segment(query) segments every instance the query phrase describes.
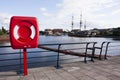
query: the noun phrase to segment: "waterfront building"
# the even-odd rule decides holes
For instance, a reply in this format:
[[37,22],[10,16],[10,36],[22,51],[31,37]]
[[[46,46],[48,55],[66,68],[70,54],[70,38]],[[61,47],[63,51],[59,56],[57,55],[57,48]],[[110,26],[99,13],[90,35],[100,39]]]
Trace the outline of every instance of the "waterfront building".
[[51,36],[49,35],[56,36],[61,36],[63,33],[63,29],[45,29],[45,34]]
[[63,33],[63,29],[54,29],[52,30],[54,35],[59,36],[61,36]]
[[45,34],[48,35],[53,35],[53,33],[52,29],[45,29]]

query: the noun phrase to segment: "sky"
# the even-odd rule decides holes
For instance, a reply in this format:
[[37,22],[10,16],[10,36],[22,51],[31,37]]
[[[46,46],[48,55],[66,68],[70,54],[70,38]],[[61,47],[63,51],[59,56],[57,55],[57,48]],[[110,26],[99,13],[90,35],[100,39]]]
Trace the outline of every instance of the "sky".
[[[82,12],[82,21],[83,25],[82,26],[84,25],[86,19],[86,29],[91,29],[96,28],[100,29],[107,28],[113,28],[120,27],[120,0],[0,0],[0,30],[2,25],[3,26],[7,29],[9,30],[9,28],[10,18],[13,16],[32,16],[37,17],[39,24],[39,28],[40,30],[51,29],[55,29],[59,28],[67,31],[72,29],[71,28],[72,16],[74,17],[73,20],[74,24],[73,29],[79,29],[80,21],[80,16]],[[84,27],[82,27],[82,30],[84,30]]]

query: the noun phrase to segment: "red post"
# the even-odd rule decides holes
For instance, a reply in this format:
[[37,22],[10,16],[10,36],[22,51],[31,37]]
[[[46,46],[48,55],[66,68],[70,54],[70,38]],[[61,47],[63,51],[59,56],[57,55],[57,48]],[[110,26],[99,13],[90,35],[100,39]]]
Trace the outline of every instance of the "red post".
[[28,66],[27,61],[27,51],[25,47],[23,50],[24,63],[24,76],[28,75],[28,69],[27,71]]

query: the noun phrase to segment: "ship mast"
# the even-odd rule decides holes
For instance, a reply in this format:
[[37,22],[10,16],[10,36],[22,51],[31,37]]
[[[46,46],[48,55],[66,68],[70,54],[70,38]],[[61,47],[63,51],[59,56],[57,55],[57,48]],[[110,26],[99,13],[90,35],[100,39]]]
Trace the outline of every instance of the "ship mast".
[[72,24],[71,28],[71,32],[73,30],[73,26],[74,24],[73,20],[74,18],[72,14],[72,21],[71,26]]
[[86,29],[86,20],[85,18],[84,29],[85,31]]
[[80,19],[80,31],[82,27],[82,12],[81,10]]

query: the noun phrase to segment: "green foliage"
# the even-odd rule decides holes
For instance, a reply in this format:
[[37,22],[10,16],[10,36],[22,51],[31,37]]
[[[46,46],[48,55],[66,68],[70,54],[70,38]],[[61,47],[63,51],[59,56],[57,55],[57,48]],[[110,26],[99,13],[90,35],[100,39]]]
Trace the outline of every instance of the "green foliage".
[[7,33],[7,31],[3,26],[1,30],[0,28],[0,35],[8,34]]
[[3,35],[4,34],[0,28],[0,35]]
[[117,28],[113,30],[113,36],[120,36],[120,28]]
[[105,36],[109,36],[110,34],[110,32],[106,30],[104,33]]
[[7,30],[3,27],[2,26],[2,31],[5,35],[7,32]]

